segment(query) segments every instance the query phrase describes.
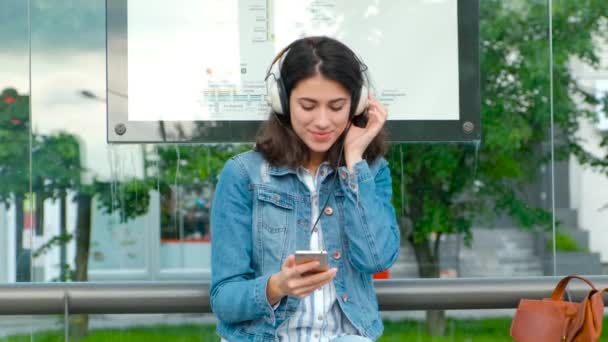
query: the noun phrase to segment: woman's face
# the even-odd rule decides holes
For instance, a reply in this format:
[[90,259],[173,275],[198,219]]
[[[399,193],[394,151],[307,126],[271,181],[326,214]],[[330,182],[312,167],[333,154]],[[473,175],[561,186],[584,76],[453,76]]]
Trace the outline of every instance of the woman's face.
[[348,122],[351,99],[350,93],[339,82],[323,77],[320,73],[315,76],[299,81],[292,90],[290,97],[290,109],[291,123],[295,132],[304,142],[310,150],[312,159],[320,160],[335,142],[344,130]]

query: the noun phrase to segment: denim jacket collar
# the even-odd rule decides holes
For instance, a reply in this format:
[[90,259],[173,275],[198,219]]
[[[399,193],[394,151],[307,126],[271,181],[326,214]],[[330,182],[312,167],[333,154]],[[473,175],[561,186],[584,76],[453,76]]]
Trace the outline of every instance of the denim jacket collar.
[[[297,169],[287,166],[283,166],[269,165],[269,167],[268,171],[269,175],[278,176],[280,176],[288,174],[298,174]],[[330,163],[326,161],[322,163],[321,163],[319,167],[320,172],[324,172],[325,174],[324,176],[332,172],[333,168],[328,164]]]
[[269,168],[269,174],[275,176],[279,176],[289,174],[291,173],[296,174],[296,169],[286,166],[280,166],[270,165]]

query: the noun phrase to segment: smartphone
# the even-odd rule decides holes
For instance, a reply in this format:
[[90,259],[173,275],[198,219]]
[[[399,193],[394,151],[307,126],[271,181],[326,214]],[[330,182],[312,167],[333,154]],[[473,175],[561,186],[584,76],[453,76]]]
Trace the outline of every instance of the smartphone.
[[295,261],[296,265],[302,264],[313,261],[318,261],[320,265],[302,275],[306,275],[325,271],[329,269],[328,256],[326,251],[301,250],[295,252]]

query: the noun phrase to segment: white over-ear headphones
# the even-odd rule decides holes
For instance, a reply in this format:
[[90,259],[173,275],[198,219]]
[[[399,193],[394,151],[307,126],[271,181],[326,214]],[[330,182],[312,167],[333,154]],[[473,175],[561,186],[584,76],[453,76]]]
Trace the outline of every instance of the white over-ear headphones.
[[[268,103],[276,114],[288,116],[289,112],[289,101],[285,87],[281,77],[280,69],[283,61],[290,49],[297,41],[295,41],[288,46],[275,57],[270,67],[265,79],[267,90],[267,101]],[[355,116],[363,114],[367,106],[368,94],[367,78],[363,70],[362,72],[363,84],[358,94],[354,94],[358,97],[358,102],[354,114]]]

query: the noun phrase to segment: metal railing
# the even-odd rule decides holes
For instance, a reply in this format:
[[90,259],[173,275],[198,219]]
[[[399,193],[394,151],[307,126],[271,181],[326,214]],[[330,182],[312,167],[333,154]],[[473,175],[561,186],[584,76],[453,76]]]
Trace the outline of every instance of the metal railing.
[[[108,283],[104,282],[74,283],[20,283],[0,285],[0,315],[97,314],[160,313],[211,313],[209,299],[209,282],[183,281],[181,282],[132,282]],[[376,280],[374,284],[378,298],[380,310],[475,309],[516,308],[520,298],[548,298],[560,277],[527,277],[525,278],[466,278],[444,279],[410,279]],[[581,300],[588,289],[588,285],[573,279],[568,292],[572,300]],[[598,288],[608,286],[608,276],[588,276]]]

